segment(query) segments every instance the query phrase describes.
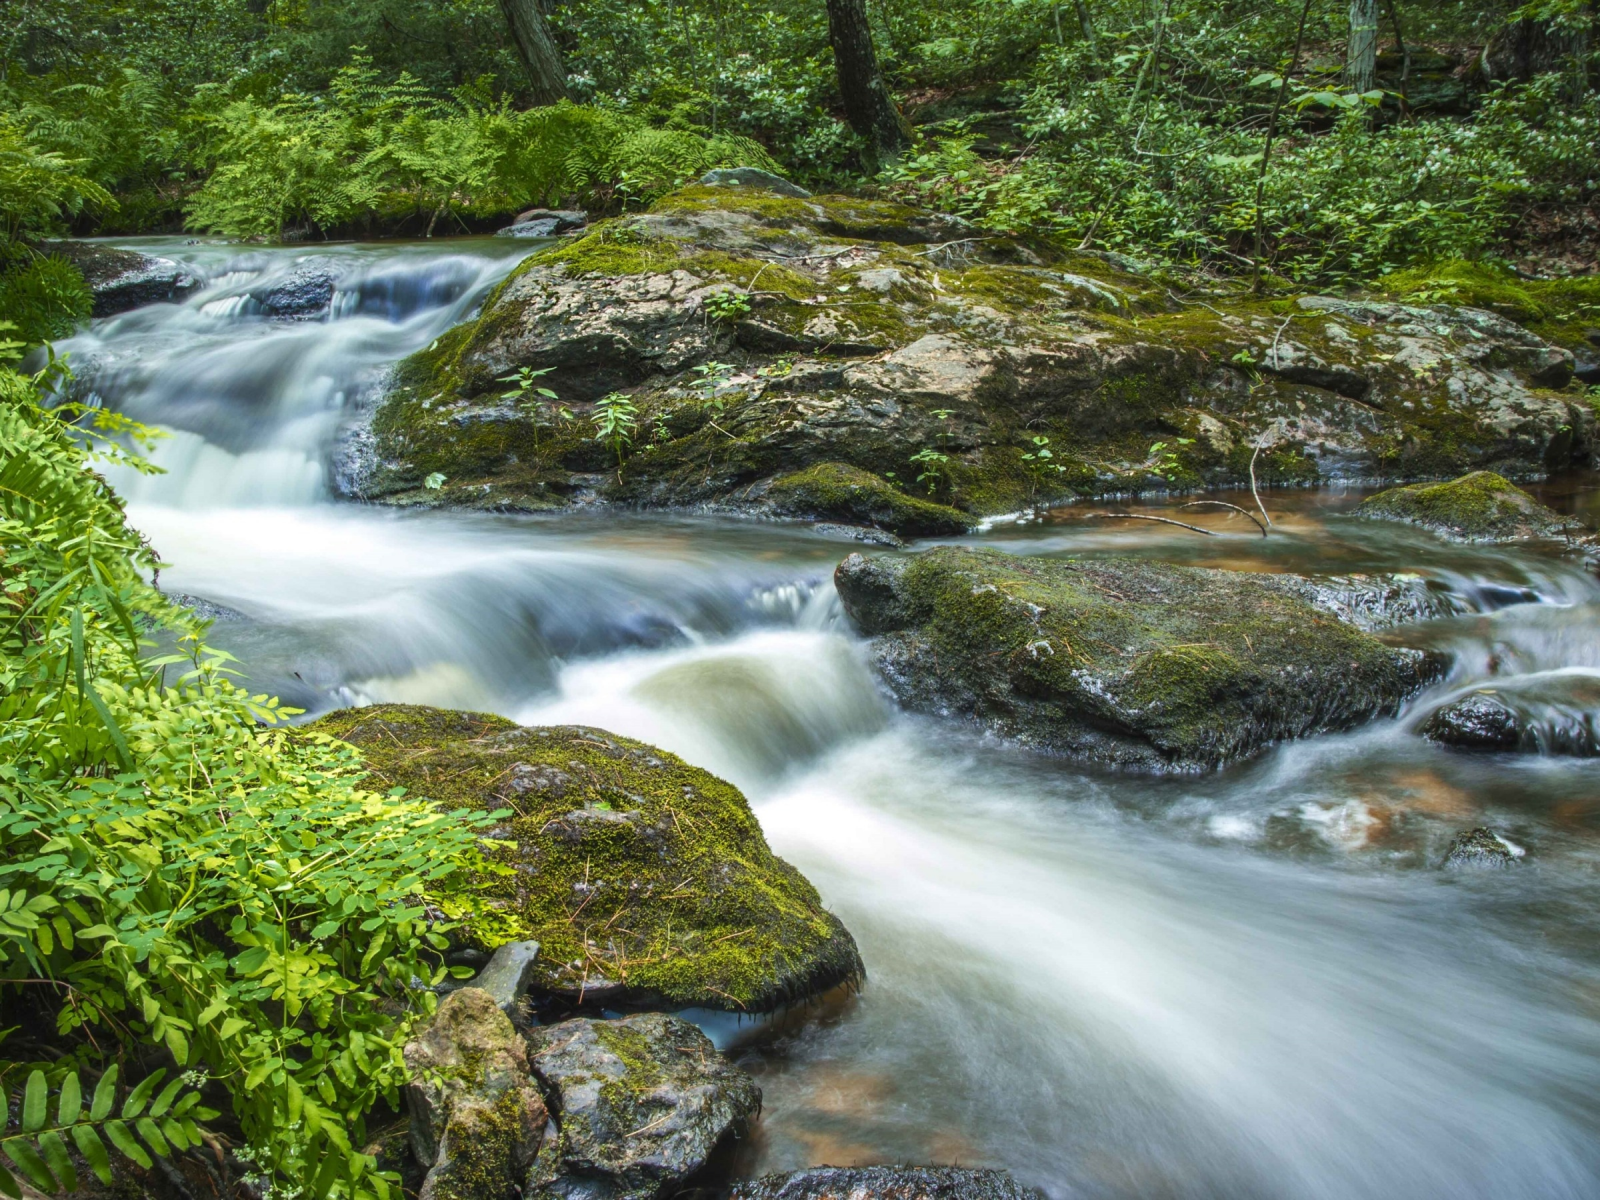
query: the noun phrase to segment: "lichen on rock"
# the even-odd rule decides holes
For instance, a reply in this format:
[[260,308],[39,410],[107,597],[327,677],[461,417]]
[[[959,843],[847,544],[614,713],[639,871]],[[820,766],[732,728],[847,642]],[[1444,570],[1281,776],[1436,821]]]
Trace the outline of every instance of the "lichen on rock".
[[1401,521],[1420,526],[1452,541],[1497,542],[1539,539],[1558,540],[1574,528],[1574,522],[1549,509],[1499,474],[1480,470],[1445,483],[1411,485],[1389,489],[1365,499],[1356,511],[1359,517]]
[[1418,651],[1391,647],[1313,603],[1299,577],[1246,574],[1126,560],[1057,560],[947,547],[900,559],[848,557],[834,575],[847,613],[873,640],[874,661],[889,690],[908,708],[965,718],[1039,748],[1132,768],[1160,771],[1202,771],[1251,755],[1275,741],[1342,729],[1396,710],[1403,700],[1440,672],[1441,662]]
[[412,1077],[408,1086],[413,1154],[428,1172],[421,1189],[421,1200],[467,1200],[506,1195],[521,1184],[539,1151],[547,1120],[544,1101],[532,1082],[526,1051],[520,1036],[489,994],[478,988],[464,988],[450,994],[403,1050]]
[[615,1020],[575,1019],[532,1031],[529,1036],[531,1068],[551,1099],[559,1121],[558,1135],[542,1151],[523,1193],[529,1200],[569,1200],[576,1195],[601,1200],[652,1200],[667,1195],[702,1168],[719,1142],[754,1118],[760,1112],[761,1092],[749,1075],[721,1058],[708,1038],[688,1021],[652,1012]]
[[376,780],[455,806],[511,812],[484,843],[486,870],[478,884],[490,910],[473,921],[471,935],[485,946],[532,938],[541,944],[531,974],[545,994],[569,1003],[611,1007],[696,1006],[758,1012],[801,1001],[865,974],[854,940],[799,872],[772,853],[744,796],[734,786],[661,750],[598,730],[575,727],[523,727],[499,717],[405,705],[388,705],[331,713],[313,727],[356,745]]
[[968,531],[974,523],[971,517],[946,505],[899,491],[878,475],[841,463],[824,463],[775,479],[764,493],[765,502],[775,514],[875,526],[903,536],[917,537],[958,534]]

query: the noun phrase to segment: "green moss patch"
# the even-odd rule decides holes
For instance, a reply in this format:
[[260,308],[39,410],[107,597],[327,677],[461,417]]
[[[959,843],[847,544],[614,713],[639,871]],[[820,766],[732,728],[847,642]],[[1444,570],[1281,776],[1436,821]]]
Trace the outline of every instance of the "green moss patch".
[[734,786],[653,747],[597,730],[571,727],[525,728],[495,716],[390,704],[334,713],[311,726],[358,746],[376,782],[428,796],[450,806],[513,812],[485,846],[483,886],[490,910],[471,924],[472,935],[487,947],[526,937],[542,943],[538,964],[544,989],[578,1002],[591,990],[608,1005],[698,1006],[757,1012],[804,999],[864,974],[853,939],[800,873],[772,853],[745,798]]
[[847,464],[829,461],[780,478],[773,483],[766,494],[773,510],[781,515],[800,516],[858,524],[874,525],[902,535],[914,537],[959,534],[973,527],[972,518],[954,508],[900,492],[880,476]]
[[1446,483],[1413,485],[1386,490],[1366,499],[1357,510],[1358,517],[1395,520],[1416,524],[1455,541],[1499,541],[1560,538],[1574,525],[1495,472],[1477,471]]

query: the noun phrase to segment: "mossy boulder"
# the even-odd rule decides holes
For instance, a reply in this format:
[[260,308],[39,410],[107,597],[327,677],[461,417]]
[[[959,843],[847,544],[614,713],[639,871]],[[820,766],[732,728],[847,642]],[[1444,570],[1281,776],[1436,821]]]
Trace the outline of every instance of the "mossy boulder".
[[750,1076],[721,1057],[707,1037],[693,1023],[652,1012],[614,1020],[575,1019],[534,1030],[528,1035],[532,1070],[549,1097],[558,1122],[557,1134],[543,1149],[522,1193],[529,1200],[652,1200],[671,1195],[704,1166],[721,1139],[745,1127],[761,1110],[761,1091]]
[[1392,647],[1310,602],[1302,578],[1200,569],[1139,561],[1048,559],[947,547],[911,556],[872,559],[851,554],[834,575],[846,612],[873,641],[874,662],[891,692],[907,708],[969,719],[1023,743],[1112,765],[1155,771],[1199,771],[1247,757],[1276,741],[1351,727],[1397,709],[1404,699],[1440,673],[1441,661],[1417,651]]
[[824,463],[775,479],[765,493],[765,499],[775,514],[878,527],[903,536],[915,537],[962,534],[974,525],[972,517],[953,508],[900,491],[879,476],[844,463]]
[[1573,529],[1575,523],[1536,501],[1532,496],[1496,473],[1480,470],[1446,483],[1412,485],[1388,489],[1364,500],[1356,512],[1362,518],[1396,520],[1420,526],[1448,539],[1469,542],[1499,542],[1536,539],[1558,539]]
[[544,996],[566,1003],[612,1007],[704,1007],[760,1012],[810,997],[865,974],[854,940],[799,872],[772,853],[744,796],[732,785],[653,747],[601,731],[575,727],[526,728],[496,716],[402,705],[387,705],[332,713],[311,726],[357,746],[377,782],[434,798],[447,805],[512,812],[483,845],[489,871],[481,881],[492,911],[471,924],[471,936],[486,947],[529,938],[541,944],[532,972]]
[[[1574,355],[1500,314],[1471,307],[1315,296],[1280,301],[1224,294],[1188,305],[1131,268],[1035,237],[997,237],[903,205],[842,196],[796,197],[748,187],[692,186],[528,258],[483,305],[482,314],[403,363],[373,422],[376,468],[365,475],[365,496],[387,502],[540,509],[596,500],[633,506],[762,509],[774,482],[829,462],[876,475],[907,495],[929,453],[943,455],[934,500],[974,517],[1078,497],[1237,485],[1255,473],[1266,484],[1438,478],[1484,467],[1526,477],[1590,460],[1595,440],[1596,413],[1567,386]],[[635,438],[620,471],[594,437],[594,403],[622,390],[637,410]],[[507,402],[500,378],[521,367],[544,369],[570,420]],[[441,489],[423,487],[431,474],[446,476]]]

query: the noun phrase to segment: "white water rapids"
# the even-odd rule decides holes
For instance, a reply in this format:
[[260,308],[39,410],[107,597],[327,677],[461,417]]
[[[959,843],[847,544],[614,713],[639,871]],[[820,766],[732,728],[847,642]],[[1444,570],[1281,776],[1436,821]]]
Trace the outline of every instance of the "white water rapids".
[[[558,518],[384,511],[336,497],[348,432],[385,368],[463,319],[527,246],[482,240],[303,251],[143,240],[135,245],[184,260],[211,282],[193,299],[100,321],[62,348],[100,402],[175,431],[155,455],[166,476],[117,478],[133,517],[168,563],[161,585],[223,607],[212,638],[241,657],[253,683],[310,710],[383,699],[493,709],[524,721],[590,723],[667,747],[745,788],[775,849],[805,872],[857,937],[870,973],[865,990],[756,1035],[707,1019],[763,1084],[766,1108],[744,1168],[905,1161],[1004,1165],[1054,1197],[1581,1199],[1600,1197],[1600,759],[1472,757],[1435,748],[1411,732],[1427,697],[1392,722],[1290,746],[1216,777],[1157,780],[1102,774],[986,742],[956,727],[901,716],[882,700],[832,592],[831,567],[855,546],[798,527],[702,518],[591,513]],[[1600,670],[1600,586],[1569,565],[1523,552],[1453,549],[1422,534],[1347,521],[1354,496],[1281,497],[1282,529],[1270,542],[1223,521],[1217,539],[1063,519],[994,529],[981,541],[1026,553],[1132,553],[1261,569],[1421,572],[1458,596],[1466,615],[1405,636],[1454,649],[1458,667],[1441,695],[1487,678]],[[339,274],[330,316],[294,322],[261,315],[263,288],[309,266]],[[1451,835],[1486,822],[1529,850],[1514,870],[1449,874],[1436,868]]]

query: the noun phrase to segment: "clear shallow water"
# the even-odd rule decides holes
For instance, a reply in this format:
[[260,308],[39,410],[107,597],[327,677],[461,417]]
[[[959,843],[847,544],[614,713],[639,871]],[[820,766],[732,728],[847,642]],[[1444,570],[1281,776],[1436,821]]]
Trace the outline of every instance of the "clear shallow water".
[[[1600,672],[1600,585],[1569,564],[1537,553],[1450,547],[1416,531],[1349,521],[1356,494],[1271,495],[1273,538],[1229,514],[1168,513],[1218,530],[1216,539],[1142,522],[1097,521],[1075,508],[964,540],[1025,554],[1137,554],[1224,567],[1321,573],[1416,571],[1454,595],[1464,615],[1393,636],[1455,653],[1452,678],[1391,722],[1286,747],[1220,776],[1158,780],[1090,772],[892,711],[879,697],[828,580],[850,544],[770,522],[583,514],[558,519],[380,511],[334,498],[348,428],[387,365],[459,321],[526,248],[486,240],[332,249],[342,293],[383,300],[335,303],[338,319],[288,324],[250,309],[261,284],[325,252],[157,243],[214,281],[199,297],[103,322],[68,346],[84,386],[112,405],[179,431],[158,453],[170,475],[126,481],[132,516],[168,561],[161,585],[227,607],[212,636],[245,660],[254,682],[307,709],[385,699],[490,708],[529,722],[585,722],[647,739],[734,780],[749,793],[773,846],[805,871],[858,937],[871,975],[866,987],[758,1031],[710,1018],[707,1026],[762,1078],[766,1113],[741,1162],[751,1172],[820,1163],[935,1161],[1007,1165],[1055,1197],[1592,1197],[1600,1195],[1600,850],[1600,760],[1463,756],[1424,744],[1411,730],[1433,703],[1489,680],[1527,686],[1575,669]],[[1435,868],[1453,833],[1486,821],[1528,851],[1516,871],[1446,875]]]

